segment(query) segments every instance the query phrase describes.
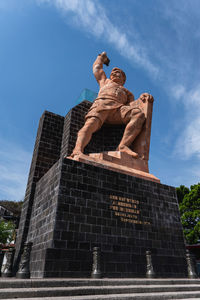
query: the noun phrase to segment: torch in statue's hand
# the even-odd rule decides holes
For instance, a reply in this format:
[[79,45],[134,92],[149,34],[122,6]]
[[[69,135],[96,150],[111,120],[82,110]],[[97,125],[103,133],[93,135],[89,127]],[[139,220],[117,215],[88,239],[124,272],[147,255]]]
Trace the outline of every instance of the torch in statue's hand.
[[103,64],[107,65],[108,66],[109,66],[110,60],[107,56],[106,52],[101,52],[103,53],[99,54],[102,58],[103,60]]

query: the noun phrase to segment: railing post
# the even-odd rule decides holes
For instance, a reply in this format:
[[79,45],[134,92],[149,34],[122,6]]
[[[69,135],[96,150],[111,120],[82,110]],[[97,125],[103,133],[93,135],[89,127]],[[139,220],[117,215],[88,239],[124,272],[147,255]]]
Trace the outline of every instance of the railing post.
[[188,249],[187,248],[186,252],[187,270],[188,268],[188,278],[193,279],[197,278],[196,268],[196,264],[194,255],[190,253]]
[[93,263],[91,277],[94,278],[101,278],[102,276],[101,269],[101,265],[100,267],[101,263],[101,257],[100,248],[98,247],[94,247],[93,250]]
[[2,250],[0,250],[0,275],[1,275],[2,261],[3,263],[4,254]]
[[19,265],[19,269],[16,275],[17,278],[26,279],[30,278],[30,255],[32,246],[32,242],[27,242],[29,243],[24,243],[24,247],[22,257],[21,255],[21,260]]
[[4,267],[3,268],[1,275],[3,277],[12,277],[13,275],[12,269],[13,265],[13,262],[15,250],[14,248],[9,248],[9,249],[5,254],[6,258],[6,262]]
[[151,255],[151,251],[146,251],[146,256],[147,266],[146,277],[149,278],[155,278],[155,273],[153,269],[152,259]]

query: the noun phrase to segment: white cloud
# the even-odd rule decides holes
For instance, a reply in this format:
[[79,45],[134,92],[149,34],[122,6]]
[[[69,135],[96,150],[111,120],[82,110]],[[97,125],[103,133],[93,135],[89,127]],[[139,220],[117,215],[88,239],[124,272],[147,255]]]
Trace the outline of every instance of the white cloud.
[[196,117],[193,121],[193,119],[189,121],[186,127],[183,131],[178,140],[176,147],[176,151],[179,155],[180,153],[180,158],[185,159],[187,159],[194,155],[196,155],[200,160],[200,117]]
[[118,27],[111,22],[105,10],[99,1],[93,0],[37,0],[37,2],[42,3],[46,3],[54,5],[62,14],[66,20],[71,12],[70,24],[73,20],[74,25],[80,28],[93,35],[97,38],[101,38],[114,46],[118,50],[120,54],[128,59],[133,63],[139,65],[149,72],[151,76],[156,77],[159,71],[159,68],[151,62],[146,53],[144,48],[137,42],[130,41],[126,33],[124,32]]
[[[197,86],[186,94],[185,105],[190,107],[191,111],[195,113],[199,114],[200,100],[200,85],[197,85]],[[195,110],[198,109],[198,111]]]
[[170,91],[173,96],[174,97],[176,98],[174,99],[181,100],[183,98],[185,93],[186,93],[185,88],[184,86],[180,84],[181,85],[176,85],[171,87],[171,91]]
[[0,139],[0,199],[13,200],[22,200],[24,196],[28,175],[29,168],[31,160],[31,154],[29,153],[18,145],[9,142],[2,139]]
[[181,87],[177,90],[177,94],[185,109],[186,113],[185,117],[183,117],[184,122],[183,123],[183,127],[177,142],[175,146],[175,154],[179,154],[181,159],[188,159],[193,156],[196,156],[200,160],[200,117],[199,113],[200,103],[200,85],[198,85],[193,89],[186,92],[185,88]]
[[171,0],[167,2],[163,2],[161,6],[163,18],[167,20],[168,26],[173,34],[174,35],[169,45],[174,52],[167,56],[167,60],[163,60],[167,65],[170,59],[172,63],[168,71],[170,71],[170,79],[166,86],[169,92],[169,98],[178,103],[178,106],[174,106],[177,110],[177,116],[181,113],[181,117],[174,121],[179,123],[178,127],[179,132],[177,140],[174,143],[174,155],[181,159],[188,160],[190,159],[196,162],[190,167],[194,167],[199,163],[200,155],[200,118],[199,114],[200,102],[200,93],[199,76],[200,74],[198,65],[199,59],[199,39],[198,35],[200,22],[199,17],[200,2],[197,0],[193,0],[192,4],[186,0],[175,1]]

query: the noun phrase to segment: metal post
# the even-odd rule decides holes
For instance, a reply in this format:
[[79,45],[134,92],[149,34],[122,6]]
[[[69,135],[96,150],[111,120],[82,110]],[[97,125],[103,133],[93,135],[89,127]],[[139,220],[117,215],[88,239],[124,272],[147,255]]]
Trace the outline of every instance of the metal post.
[[94,278],[101,278],[102,276],[100,265],[100,255],[101,257],[100,248],[98,247],[94,247],[93,250],[93,263],[91,277]]
[[186,253],[187,268],[188,270],[188,278],[193,279],[197,278],[196,265],[196,263],[194,255],[191,254],[187,248]]
[[19,269],[16,275],[17,278],[26,279],[30,278],[30,266],[29,268],[30,262],[30,255],[33,242],[28,242],[28,243],[24,243],[24,247],[23,252],[19,266]]
[[2,250],[0,250],[0,273],[1,275],[2,262],[3,262],[4,254]]
[[151,255],[151,251],[146,251],[146,255],[147,267],[146,277],[149,278],[155,278],[155,273],[153,269],[152,259]]
[[6,258],[6,262],[4,267],[3,268],[1,275],[3,277],[12,277],[13,275],[12,271],[13,263],[15,249],[13,248],[9,248],[9,249],[5,254]]

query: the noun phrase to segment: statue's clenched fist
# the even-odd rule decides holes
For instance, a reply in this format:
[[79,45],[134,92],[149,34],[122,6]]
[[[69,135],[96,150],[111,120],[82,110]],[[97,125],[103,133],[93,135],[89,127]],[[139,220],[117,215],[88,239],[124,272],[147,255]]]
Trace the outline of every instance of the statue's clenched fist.
[[110,60],[107,56],[106,52],[105,51],[100,54],[98,55],[101,56],[103,60],[103,64],[107,65],[108,66],[110,62]]

